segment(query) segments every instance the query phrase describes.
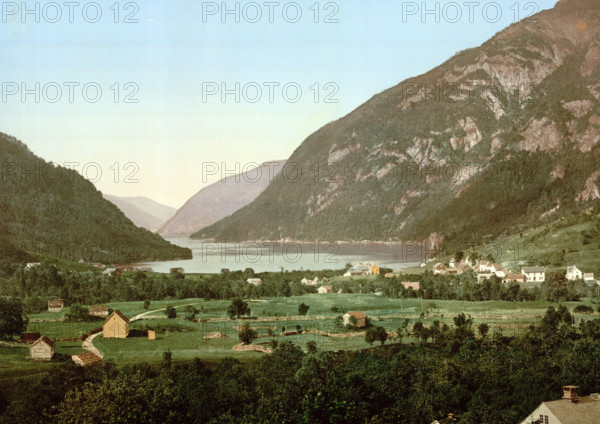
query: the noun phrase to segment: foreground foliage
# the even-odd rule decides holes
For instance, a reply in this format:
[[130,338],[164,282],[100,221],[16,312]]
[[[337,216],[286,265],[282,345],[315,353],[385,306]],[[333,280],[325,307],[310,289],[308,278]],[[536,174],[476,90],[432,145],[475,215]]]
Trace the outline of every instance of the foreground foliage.
[[519,338],[506,338],[497,333],[476,338],[469,318],[462,316],[442,337],[421,345],[396,344],[361,352],[327,353],[312,349],[308,354],[289,342],[280,343],[273,354],[247,364],[228,358],[211,369],[198,360],[178,366],[176,355],[167,353],[161,366],[152,367],[144,363],[118,370],[110,360],[96,367],[83,368],[65,364],[44,377],[18,384],[0,419],[0,423],[208,423],[213,424],[286,423],[313,424],[317,423],[364,424],[430,422],[453,413],[461,424],[512,424],[521,420],[542,401],[559,398],[562,384],[578,384],[584,394],[600,392],[600,319],[573,326],[572,317],[566,309],[549,308],[541,322]]

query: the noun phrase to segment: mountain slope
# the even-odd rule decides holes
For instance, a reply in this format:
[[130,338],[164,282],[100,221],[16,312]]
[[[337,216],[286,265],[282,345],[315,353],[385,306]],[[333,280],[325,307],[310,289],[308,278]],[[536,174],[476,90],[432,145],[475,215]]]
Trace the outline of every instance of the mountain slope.
[[117,207],[102,198],[102,194],[88,181],[75,172],[44,161],[29,151],[25,145],[12,137],[0,133],[0,161],[2,168],[0,198],[0,228],[7,229],[4,238],[15,248],[22,251],[37,252],[76,261],[83,259],[90,262],[114,263],[191,258],[191,250],[169,244],[159,236],[134,226]]
[[173,217],[177,210],[173,208],[166,206],[145,197],[121,197],[104,194],[104,198],[117,206],[136,226],[147,229],[151,231],[156,231],[171,218]]
[[[250,205],[195,235],[223,240],[422,240],[477,244],[485,236],[495,236],[589,207],[600,208],[600,106],[600,2],[584,0],[561,0],[553,10],[543,11],[527,21],[512,25],[479,47],[461,52],[428,73],[408,80],[376,96],[345,117],[322,128],[305,140],[289,160],[302,168],[302,179],[287,182],[281,175]],[[321,170],[316,182],[313,169]]]
[[265,163],[254,169],[238,175],[229,177],[201,190],[188,201],[158,232],[162,234],[191,234],[218,221],[223,218],[228,216],[255,200],[266,188],[273,179],[281,170],[286,161],[273,161]]

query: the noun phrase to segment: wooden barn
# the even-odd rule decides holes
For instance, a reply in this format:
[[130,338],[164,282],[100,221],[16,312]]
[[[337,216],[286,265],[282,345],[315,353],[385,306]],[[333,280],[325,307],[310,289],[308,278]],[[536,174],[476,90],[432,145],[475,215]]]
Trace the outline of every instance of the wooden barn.
[[40,361],[47,361],[51,360],[54,355],[54,342],[46,337],[42,336],[37,340],[30,346],[30,359]]
[[103,338],[119,338],[123,339],[127,337],[129,333],[129,319],[122,314],[119,310],[115,310],[106,320],[103,325]]
[[[356,312],[350,312],[344,315],[343,317],[344,325],[351,325],[358,328],[362,328],[366,327],[366,320],[367,316],[363,313],[359,311],[354,311]],[[352,317],[356,318],[356,323],[353,325],[352,322]]]
[[109,310],[108,305],[94,305],[89,307],[89,315],[91,316],[104,317],[108,317],[109,313]]
[[58,299],[53,299],[48,301],[48,311],[51,312],[61,312],[64,306],[64,303],[62,299],[56,298]]
[[76,355],[72,355],[72,359],[75,364],[82,366],[87,366],[92,365],[98,363],[100,363],[103,359],[91,352],[85,352]]

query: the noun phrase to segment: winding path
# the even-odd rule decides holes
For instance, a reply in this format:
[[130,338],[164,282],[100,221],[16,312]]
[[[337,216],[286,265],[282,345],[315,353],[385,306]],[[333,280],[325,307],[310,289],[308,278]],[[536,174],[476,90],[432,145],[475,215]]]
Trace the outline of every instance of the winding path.
[[[103,332],[98,332],[87,337],[84,341],[82,345],[83,349],[92,353],[103,359],[103,355],[93,344],[93,340]],[[148,315],[157,312],[163,311],[167,309],[166,307],[160,309],[149,311],[139,314],[135,316],[130,319],[130,323],[136,321],[144,319]],[[175,309],[188,306],[195,305],[202,302],[197,302],[183,305],[175,306]]]

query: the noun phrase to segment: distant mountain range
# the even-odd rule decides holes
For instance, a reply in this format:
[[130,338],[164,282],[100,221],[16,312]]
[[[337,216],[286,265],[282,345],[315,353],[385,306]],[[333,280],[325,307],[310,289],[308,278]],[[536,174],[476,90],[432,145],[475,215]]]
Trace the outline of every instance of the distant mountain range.
[[307,138],[288,160],[302,169],[302,177],[294,181],[278,176],[255,201],[232,215],[196,233],[194,237],[212,237],[222,241],[265,240],[410,240],[478,244],[484,239],[514,232],[576,212],[600,210],[600,0],[560,0],[555,7],[510,26],[479,47],[460,52],[440,66],[425,74],[405,81],[373,98],[345,117],[327,125]]
[[189,200],[177,211],[175,215],[159,229],[158,233],[166,235],[171,234],[192,234],[232,214],[255,200],[268,186],[273,179],[284,167],[286,161],[270,161],[262,164],[258,167],[244,173],[226,178],[201,190]]
[[155,261],[191,258],[191,250],[171,244],[152,232],[137,227],[113,204],[103,198],[101,193],[88,181],[76,172],[47,162],[33,154],[23,143],[8,135],[0,134],[0,163],[2,164],[0,186],[0,261],[14,261],[20,252],[30,252],[34,255],[57,257],[75,261],[114,263]]
[[177,209],[163,205],[148,198],[144,197],[121,197],[104,194],[104,198],[114,204],[137,226],[155,232],[177,213]]

